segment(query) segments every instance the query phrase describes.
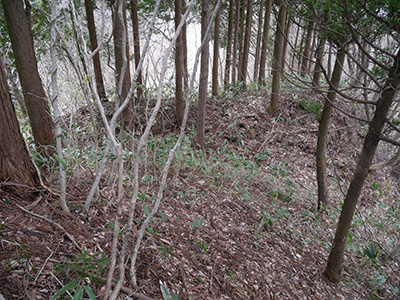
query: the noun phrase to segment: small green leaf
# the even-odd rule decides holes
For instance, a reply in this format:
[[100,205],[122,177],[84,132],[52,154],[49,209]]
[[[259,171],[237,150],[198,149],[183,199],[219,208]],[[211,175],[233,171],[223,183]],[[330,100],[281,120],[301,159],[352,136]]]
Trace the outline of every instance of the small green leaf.
[[67,165],[63,159],[61,159],[57,154],[55,157],[58,162],[63,166],[64,170],[67,170]]
[[57,299],[67,291],[69,291],[75,289],[78,285],[76,281],[71,281],[59,290],[51,299]]
[[85,285],[84,288],[86,292],[91,300],[95,300],[96,298],[96,297],[93,290],[92,291],[91,287]]
[[84,291],[82,286],[78,288],[73,298],[73,300],[82,300],[83,298],[83,291]]

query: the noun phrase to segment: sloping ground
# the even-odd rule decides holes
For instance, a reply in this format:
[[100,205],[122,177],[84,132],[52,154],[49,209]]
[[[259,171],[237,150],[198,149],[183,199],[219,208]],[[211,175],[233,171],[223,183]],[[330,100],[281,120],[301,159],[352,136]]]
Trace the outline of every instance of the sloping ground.
[[[179,293],[179,299],[367,299],[398,299],[395,288],[400,283],[399,258],[395,256],[387,262],[382,262],[380,254],[395,245],[400,218],[398,188],[386,171],[372,172],[357,211],[345,261],[341,284],[331,284],[322,276],[336,225],[341,200],[351,177],[357,152],[361,145],[362,129],[338,115],[334,119],[330,136],[329,169],[332,203],[325,213],[316,213],[315,153],[318,124],[314,113],[307,113],[291,95],[285,95],[280,115],[273,119],[266,115],[267,96],[259,92],[241,94],[234,91],[221,98],[211,99],[208,107],[209,115],[207,128],[208,146],[206,150],[195,149],[191,142],[195,121],[189,123],[188,135],[170,173],[164,200],[159,213],[146,234],[139,255],[137,269],[139,293],[161,300],[160,281],[164,282],[171,293]],[[81,278],[82,260],[73,256],[78,250],[64,232],[47,221],[26,213],[16,206],[16,203],[63,226],[80,246],[85,246],[89,254],[99,254],[89,260],[100,266],[100,253],[110,254],[115,205],[112,201],[112,185],[103,183],[101,197],[94,205],[89,216],[81,209],[92,180],[91,172],[81,170],[79,175],[70,179],[68,194],[73,213],[69,214],[59,211],[57,195],[41,192],[35,200],[20,199],[2,187],[0,197],[1,238],[0,291],[7,299],[47,299],[70,280]],[[146,170],[143,174],[140,190],[142,197],[134,218],[140,221],[144,218],[158,187],[160,169],[168,151],[175,139],[172,126],[169,122],[171,110],[165,110],[154,132],[161,132],[149,141]],[[378,257],[371,259],[364,255],[366,247],[372,244],[370,251],[380,249]],[[86,282],[96,293],[100,293],[104,283]],[[95,276],[105,277],[107,273],[107,267],[95,272]],[[62,264],[76,261],[63,269]]]

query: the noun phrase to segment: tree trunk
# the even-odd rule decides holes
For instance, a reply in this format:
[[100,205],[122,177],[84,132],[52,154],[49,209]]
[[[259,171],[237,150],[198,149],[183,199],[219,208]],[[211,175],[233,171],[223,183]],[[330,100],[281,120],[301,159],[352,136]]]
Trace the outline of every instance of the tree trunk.
[[[98,47],[96,29],[95,25],[92,0],[85,0],[85,6],[87,18],[87,24],[89,33],[90,45],[92,52]],[[93,64],[95,79],[96,81],[97,91],[101,100],[107,101],[104,85],[101,65],[99,51],[93,57]]]
[[322,114],[318,132],[316,158],[317,183],[318,185],[318,210],[325,209],[328,202],[327,198],[328,196],[328,190],[326,177],[326,147],[327,135],[331,117],[332,109],[332,104],[335,100],[336,94],[335,90],[339,85],[340,80],[343,68],[343,64],[345,56],[345,52],[343,48],[340,48],[338,51],[335,65],[331,80],[330,81],[330,88],[327,97],[328,98],[325,102]]
[[322,65],[324,52],[326,40],[326,38],[321,36],[319,40],[319,41],[316,52],[316,62],[313,75],[313,86],[314,88],[318,88],[320,84],[321,72]]
[[[185,104],[184,106],[183,91],[183,75],[184,71],[183,66],[183,46],[182,31],[177,38],[175,49],[175,113],[177,125],[181,126],[183,118],[184,110]],[[175,0],[175,30],[179,25],[182,18],[182,0]]]
[[[183,59],[184,77],[183,75],[184,81],[184,90],[186,91],[189,87],[189,73],[188,69],[187,42],[187,23],[186,20],[182,29],[182,34],[183,54]],[[186,2],[187,1],[183,0],[183,14],[186,10]]]
[[[116,84],[119,101],[119,103],[122,103],[128,94],[130,89],[131,82],[129,52],[129,43],[127,33],[127,21],[126,16],[125,1],[121,0],[115,0],[114,26],[113,30],[114,38],[115,64],[116,68]],[[125,129],[131,130],[133,126],[133,105],[131,100],[129,104],[122,113],[122,124]]]
[[245,15],[246,0],[241,0],[240,3],[240,9],[239,28],[238,45],[239,49],[238,53],[239,57],[237,69],[237,76],[236,81],[240,83],[242,76],[241,71],[242,73],[243,55],[244,44],[245,24],[245,19],[246,13]]
[[[31,158],[20,130],[16,114],[11,99],[3,66],[3,63],[0,57],[0,182],[4,182],[7,181],[16,184],[32,187],[36,187],[40,185],[40,182],[38,174]],[[16,186],[13,186],[13,190],[22,191],[20,187]]]
[[259,83],[264,84],[265,84],[266,63],[267,53],[269,31],[269,29],[271,10],[271,4],[272,0],[266,0],[265,5],[266,6],[265,10],[264,23],[262,41],[261,52],[260,61],[259,82]]
[[248,0],[247,3],[246,25],[245,29],[245,33],[243,49],[242,63],[240,67],[241,67],[240,77],[239,81],[244,83],[245,84],[247,80],[247,70],[249,53],[252,22],[252,12],[253,0]]
[[307,32],[305,40],[305,44],[303,54],[301,68],[300,72],[301,76],[305,76],[307,74],[309,59],[310,50],[312,34],[313,30],[313,23],[310,21],[308,24],[307,28]]
[[255,50],[256,50],[255,54],[254,71],[253,78],[254,82],[256,82],[258,77],[259,66],[260,48],[261,40],[262,28],[262,24],[263,18],[262,20],[263,12],[264,0],[260,0],[260,9],[258,21],[258,25],[256,43]]
[[197,116],[196,144],[203,148],[205,147],[205,123],[206,107],[207,93],[209,61],[209,51],[208,36],[206,36],[206,33],[208,25],[210,12],[210,5],[209,0],[201,0],[201,40],[207,39],[207,42],[201,52],[200,80],[199,83],[198,109]]
[[283,35],[283,47],[282,52],[281,63],[282,73],[283,73],[285,69],[286,59],[287,49],[289,40],[291,24],[291,20],[292,19],[288,18],[286,24],[284,37]]
[[281,71],[281,66],[280,64],[282,59],[283,41],[283,35],[285,28],[287,11],[285,5],[281,3],[279,10],[278,18],[277,22],[276,35],[274,45],[274,55],[272,65],[272,77],[271,100],[269,109],[269,113],[272,117],[275,115],[278,108],[279,98],[280,83]]
[[214,40],[213,57],[212,78],[212,95],[217,97],[218,93],[218,73],[219,53],[220,33],[220,21],[221,9],[219,9],[215,19],[214,28]]
[[233,50],[232,69],[232,78],[231,82],[233,83],[236,82],[237,64],[237,59],[239,39],[240,23],[241,7],[240,2],[241,4],[241,0],[236,0],[236,4],[235,23],[235,33],[233,46]]
[[291,69],[294,69],[295,61],[296,55],[297,57],[298,40],[301,27],[302,26],[297,25],[296,35],[294,44],[292,50],[292,54]]
[[51,117],[46,94],[41,81],[38,71],[31,32],[24,10],[23,4],[21,0],[2,0],[5,15],[15,59],[18,73],[25,100],[34,139],[37,146],[54,146],[53,131],[53,123]]
[[[131,15],[133,31],[133,39],[135,66],[135,68],[137,68],[140,60],[140,46],[139,25],[138,15],[137,4],[137,0],[131,0]],[[137,96],[139,99],[143,97],[143,87],[142,72],[140,71],[138,75],[136,84],[137,86]]]
[[230,0],[229,2],[229,6],[228,27],[227,39],[226,60],[225,68],[224,81],[224,89],[227,89],[230,82],[229,78],[230,76],[230,72],[232,56],[232,38],[234,22],[234,0]]
[[364,140],[364,145],[357,163],[356,169],[345,198],[338,224],[332,248],[328,259],[327,266],[324,273],[329,280],[333,282],[338,282],[344,258],[344,252],[351,225],[352,220],[361,191],[379,142],[389,110],[400,84],[400,51],[399,51],[391,68],[385,85],[382,90],[378,99],[374,116],[369,125],[369,130]]

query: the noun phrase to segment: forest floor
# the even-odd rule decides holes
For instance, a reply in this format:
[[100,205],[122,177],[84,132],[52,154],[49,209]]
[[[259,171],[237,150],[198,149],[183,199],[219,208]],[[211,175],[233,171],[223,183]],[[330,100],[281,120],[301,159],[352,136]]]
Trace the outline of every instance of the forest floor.
[[[383,262],[382,255],[394,247],[399,239],[400,204],[397,181],[385,170],[371,172],[360,201],[347,247],[341,281],[335,285],[324,278],[323,274],[340,211],[340,205],[352,174],[365,129],[335,112],[329,138],[328,162],[330,193],[330,203],[325,212],[316,212],[315,154],[318,126],[319,97],[308,94],[294,96],[284,93],[279,116],[272,118],[265,114],[268,98],[263,92],[236,93],[234,90],[223,97],[210,99],[208,107],[207,128],[207,150],[196,149],[191,141],[194,133],[195,121],[189,122],[188,134],[170,172],[159,213],[146,232],[137,261],[138,293],[154,299],[162,299],[160,282],[164,283],[171,294],[178,294],[181,299],[400,299],[400,257],[395,255]],[[82,207],[93,180],[92,172],[83,164],[71,172],[68,184],[68,202],[72,213],[65,213],[60,209],[58,196],[47,192],[38,192],[36,199],[27,199],[7,191],[6,186],[0,186],[0,240],[0,291],[6,299],[48,299],[69,282],[76,279],[80,285],[90,286],[100,299],[105,284],[94,279],[89,282],[81,272],[86,271],[105,278],[109,266],[104,258],[110,256],[115,207],[113,195],[114,185],[102,180],[100,197],[87,214]],[[175,141],[178,130],[171,124],[172,110],[164,109],[149,141],[145,163],[142,168],[140,188],[141,197],[135,215],[135,220],[142,220],[152,205],[152,198],[157,192],[160,171],[170,148]],[[79,250],[67,236],[66,232],[73,236],[79,247],[84,246],[87,252],[77,257]],[[389,156],[391,150],[382,149],[377,156],[378,160]],[[127,218],[128,205],[130,200],[128,195],[125,200],[123,219]],[[18,205],[35,214],[51,219],[47,221],[24,211]],[[135,299],[135,297],[121,295],[121,299]],[[129,286],[129,271],[124,285]],[[58,229],[54,223],[61,225],[65,230]],[[129,179],[125,187],[129,194]],[[133,241],[129,251],[135,246]]]

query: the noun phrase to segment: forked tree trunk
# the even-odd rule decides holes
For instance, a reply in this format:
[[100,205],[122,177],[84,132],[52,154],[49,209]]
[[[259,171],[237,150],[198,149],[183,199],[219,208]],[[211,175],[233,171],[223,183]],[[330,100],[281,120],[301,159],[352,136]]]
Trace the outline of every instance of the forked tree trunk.
[[2,0],[3,7],[13,50],[17,69],[26,104],[27,109],[34,139],[37,146],[54,146],[53,126],[53,122],[51,118],[47,97],[38,71],[33,44],[33,40],[27,18],[25,14],[23,4],[21,0]]
[[18,120],[13,106],[9,91],[2,61],[0,56],[0,182],[10,182],[16,185],[12,186],[12,189],[18,191],[22,191],[17,185],[23,185],[30,187],[35,187],[39,186],[40,182],[38,174],[25,144],[23,137],[20,131]]
[[[129,51],[129,43],[127,33],[127,24],[125,4],[125,0],[115,0],[114,28],[113,30],[114,38],[115,64],[116,68],[116,85],[120,104],[124,101],[129,92],[131,83]],[[133,125],[133,104],[131,100],[122,113],[122,124],[125,129],[131,130]],[[125,73],[123,69],[125,63]]]
[[247,70],[249,53],[250,45],[251,30],[252,24],[252,12],[253,0],[248,0],[247,3],[246,23],[245,30],[245,35],[244,39],[243,48],[242,63],[240,67],[241,69],[239,81],[244,83],[245,84],[246,83],[247,75]]
[[367,176],[378,145],[391,104],[392,104],[400,85],[400,50],[395,58],[393,65],[389,72],[389,75],[378,99],[374,116],[369,125],[369,129],[364,141],[364,145],[358,160],[357,165],[344,202],[336,231],[334,240],[327,264],[324,274],[331,281],[336,283],[339,279],[344,258],[344,252],[351,225],[352,220],[363,185]]
[[230,82],[229,77],[230,79],[230,72],[232,56],[232,39],[234,22],[234,0],[229,0],[229,6],[228,27],[227,39],[226,58],[225,70],[224,79],[224,89],[227,89]]
[[254,71],[253,78],[254,82],[256,82],[258,78],[259,64],[260,50],[262,49],[260,48],[261,40],[262,28],[263,12],[264,0],[260,0],[260,9],[258,21],[257,36],[256,40],[255,53]]
[[269,110],[269,115],[274,116],[278,108],[279,99],[280,95],[280,88],[281,66],[280,64],[282,60],[283,48],[283,36],[285,28],[287,11],[285,5],[281,4],[279,9],[276,32],[275,40],[274,45],[274,50],[272,66],[272,77],[271,98]]
[[[85,6],[87,18],[87,24],[89,33],[90,47],[93,52],[98,46],[96,30],[94,18],[93,5],[92,0],[85,0]],[[105,101],[107,100],[104,85],[101,65],[99,51],[93,57],[93,64],[94,72],[96,83],[97,91],[101,100]]]
[[[184,111],[183,84],[183,77],[184,73],[183,64],[183,44],[182,31],[178,37],[175,47],[175,113],[177,125],[180,126],[182,123]],[[182,18],[182,0],[175,0],[175,30],[179,25]]]
[[266,63],[267,53],[269,31],[269,29],[271,10],[271,4],[272,0],[266,0],[265,5],[265,11],[264,22],[263,31],[260,61],[259,81],[260,82],[258,83],[265,84]]
[[218,73],[219,53],[220,33],[220,21],[221,9],[219,9],[215,19],[214,30],[214,40],[213,57],[212,78],[212,95],[217,97],[218,93]]
[[325,101],[318,132],[316,156],[316,169],[317,173],[318,195],[318,210],[325,209],[328,202],[327,198],[328,196],[327,178],[326,171],[326,145],[328,130],[330,122],[332,111],[332,104],[335,100],[336,94],[335,89],[338,88],[343,68],[343,64],[345,56],[345,52],[343,48],[340,48],[338,51],[334,69],[330,83],[330,88],[328,92],[327,99]]
[[206,38],[206,33],[208,25],[210,13],[210,5],[209,0],[201,0],[201,40],[208,39],[204,47],[201,52],[200,79],[199,84],[198,109],[197,116],[196,141],[195,139],[196,144],[203,148],[205,147],[205,121],[206,111],[207,89],[208,82],[209,60],[209,52],[208,35]]
[[[131,0],[131,15],[133,31],[133,42],[134,50],[135,68],[137,68],[140,60],[140,46],[139,25],[138,13],[137,4],[137,0]],[[137,85],[137,96],[139,99],[143,97],[143,85],[142,72],[140,71],[138,75],[136,83]]]

